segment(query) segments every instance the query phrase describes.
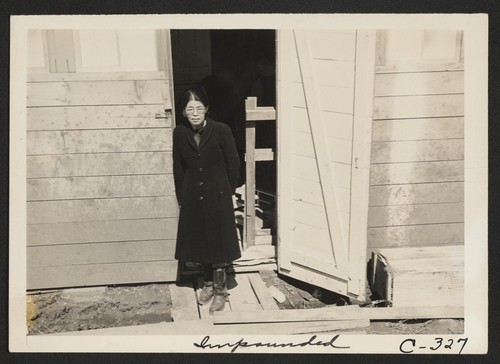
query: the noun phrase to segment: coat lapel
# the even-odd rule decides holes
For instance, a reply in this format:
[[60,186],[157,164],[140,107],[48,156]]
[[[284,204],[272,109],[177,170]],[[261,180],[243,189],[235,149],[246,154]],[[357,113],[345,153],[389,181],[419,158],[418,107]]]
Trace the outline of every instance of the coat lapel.
[[[207,121],[205,128],[202,133],[201,136],[199,148],[200,149],[204,146],[210,137],[212,133],[213,129],[213,122],[211,119],[207,118],[206,123]],[[190,139],[193,139],[193,143],[195,143],[193,138]]]
[[188,142],[191,146],[193,148],[194,148],[197,152],[198,148],[194,139],[193,133],[192,132],[190,126],[189,126],[185,128],[185,135]]

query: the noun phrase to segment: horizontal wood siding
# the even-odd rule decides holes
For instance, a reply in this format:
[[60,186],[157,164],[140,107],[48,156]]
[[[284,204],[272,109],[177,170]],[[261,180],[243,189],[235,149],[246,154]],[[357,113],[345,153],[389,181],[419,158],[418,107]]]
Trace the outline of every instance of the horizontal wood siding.
[[163,72],[133,74],[92,74],[50,78],[30,77],[27,86],[27,225],[28,289],[176,280],[177,268],[174,253],[178,211],[173,185],[171,156],[172,148],[172,126],[168,80]]
[[370,181],[368,245],[369,249],[385,247],[463,244],[464,200],[464,76],[462,67],[448,67],[444,64],[440,69],[435,67],[431,69],[378,69],[375,78],[374,116],[372,140],[372,160]]
[[64,177],[81,176],[126,175],[149,174],[167,174],[172,173],[172,156],[171,152],[124,152],[122,153],[93,153],[48,155],[28,156],[27,161],[27,178],[41,178]]

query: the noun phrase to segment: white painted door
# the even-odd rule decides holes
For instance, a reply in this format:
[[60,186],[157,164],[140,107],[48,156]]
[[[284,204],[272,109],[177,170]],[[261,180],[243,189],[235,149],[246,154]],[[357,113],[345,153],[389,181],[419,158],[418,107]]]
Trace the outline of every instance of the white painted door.
[[278,214],[279,218],[278,237],[278,260],[280,273],[343,294],[363,299],[365,292],[366,258],[366,243],[371,127],[375,57],[375,32],[348,30],[344,31],[278,31]]

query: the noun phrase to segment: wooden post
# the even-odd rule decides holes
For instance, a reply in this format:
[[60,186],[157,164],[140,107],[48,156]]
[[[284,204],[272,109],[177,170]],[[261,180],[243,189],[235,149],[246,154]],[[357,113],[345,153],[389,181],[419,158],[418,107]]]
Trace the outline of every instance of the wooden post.
[[[244,208],[245,212],[244,233],[245,237],[243,241],[243,249],[246,250],[249,246],[253,246],[255,243],[255,121],[248,121],[247,117],[246,130],[246,181],[245,185],[246,187],[245,192],[246,192]],[[251,110],[256,108],[256,98],[247,98],[245,102],[246,110]]]
[[[249,97],[245,100],[246,118],[246,169],[245,198],[244,213],[245,217],[244,222],[244,228],[243,251],[249,247],[255,245],[255,219],[256,215],[255,208],[255,164],[256,160],[255,139],[255,131],[256,121],[271,120],[276,120],[276,110],[272,107],[257,107],[257,97]],[[258,160],[274,160],[274,153],[267,152],[259,156]]]

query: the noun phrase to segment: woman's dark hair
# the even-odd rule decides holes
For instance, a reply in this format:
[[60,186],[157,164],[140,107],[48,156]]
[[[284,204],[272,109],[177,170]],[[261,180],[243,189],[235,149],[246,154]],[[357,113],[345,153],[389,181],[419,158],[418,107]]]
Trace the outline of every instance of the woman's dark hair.
[[196,87],[198,88],[189,89],[185,92],[181,98],[179,106],[180,106],[180,110],[184,110],[189,101],[198,101],[202,103],[205,107],[209,107],[209,103],[208,98],[205,92],[202,87]]

